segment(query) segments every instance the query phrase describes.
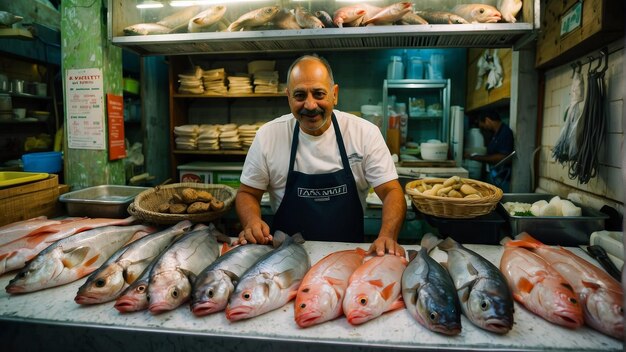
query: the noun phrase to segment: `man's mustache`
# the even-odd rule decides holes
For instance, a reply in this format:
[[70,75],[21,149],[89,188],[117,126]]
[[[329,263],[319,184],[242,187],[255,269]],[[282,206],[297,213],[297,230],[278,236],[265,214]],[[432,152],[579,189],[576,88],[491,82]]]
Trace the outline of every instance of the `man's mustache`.
[[311,110],[303,108],[299,112],[300,115],[312,116],[319,115],[323,115],[325,111],[323,109],[319,108],[318,108]]

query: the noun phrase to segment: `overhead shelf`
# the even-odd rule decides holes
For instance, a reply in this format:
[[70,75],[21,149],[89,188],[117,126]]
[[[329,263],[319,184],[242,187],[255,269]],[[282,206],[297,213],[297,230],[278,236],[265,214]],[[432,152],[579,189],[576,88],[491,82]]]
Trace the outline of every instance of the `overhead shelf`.
[[227,32],[183,33],[159,35],[131,36],[122,36],[112,37],[112,43],[144,56],[163,55],[218,54],[264,52],[281,52],[371,49],[402,48],[470,48],[474,47],[485,48],[511,47],[527,42],[536,35],[532,23],[482,23],[480,24],[378,26],[289,30],[270,30]]

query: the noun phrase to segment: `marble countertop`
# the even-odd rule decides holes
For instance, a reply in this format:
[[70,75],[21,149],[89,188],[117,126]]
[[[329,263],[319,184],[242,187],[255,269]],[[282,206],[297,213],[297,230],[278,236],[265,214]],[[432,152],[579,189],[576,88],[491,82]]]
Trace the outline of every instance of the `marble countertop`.
[[[563,350],[568,351],[623,351],[622,342],[585,327],[573,331],[550,323],[531,313],[515,302],[515,325],[509,333],[501,336],[479,329],[462,316],[462,332],[455,337],[446,336],[429,331],[420,325],[403,309],[388,313],[360,326],[351,326],[344,317],[305,329],[300,328],[294,323],[293,301],[279,309],[245,321],[229,322],[221,312],[205,317],[195,317],[185,305],[173,311],[154,316],[147,311],[126,314],[122,314],[113,308],[113,302],[89,306],[80,306],[73,301],[79,286],[84,282],[84,278],[70,284],[33,293],[11,296],[4,291],[0,292],[0,322],[32,322],[41,324],[91,327],[102,329],[119,329],[155,333],[171,333],[195,336],[233,338],[269,341],[282,341],[330,346],[352,348],[361,346],[400,349],[419,349],[515,351]],[[304,244],[313,264],[327,254],[336,251],[354,248],[354,244],[310,241]],[[495,264],[499,263],[502,251],[499,246],[467,245]],[[9,273],[0,277],[0,285],[6,286],[15,273]],[[439,260],[445,260],[445,253],[435,250],[432,255]],[[416,249],[420,246],[408,245],[404,249]],[[362,248],[367,249],[369,244],[361,244]],[[583,253],[578,249],[572,249],[578,254]]]

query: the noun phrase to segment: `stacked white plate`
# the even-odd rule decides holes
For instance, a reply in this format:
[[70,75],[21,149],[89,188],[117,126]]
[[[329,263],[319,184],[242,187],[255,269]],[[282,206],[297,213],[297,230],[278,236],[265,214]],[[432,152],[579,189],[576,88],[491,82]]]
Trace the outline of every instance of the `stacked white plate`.
[[219,141],[220,149],[241,149],[242,147],[238,132],[237,125],[235,124],[226,124],[219,127],[220,132]]
[[202,94],[204,91],[202,79],[203,70],[197,65],[194,70],[194,71],[183,74],[178,74],[180,86],[179,87],[178,92],[182,94]]
[[253,91],[251,83],[250,76],[246,74],[236,74],[238,75],[228,76],[229,85],[228,83],[228,90],[229,94],[251,94]]
[[278,80],[279,78],[278,71],[259,71],[254,74],[254,93],[278,93]]
[[219,150],[219,137],[220,133],[219,129],[219,125],[205,125],[200,125],[200,131],[197,140],[197,145],[199,150]]
[[199,126],[197,125],[181,125],[174,128],[175,141],[176,145],[176,149],[191,150],[197,149],[197,141]]
[[227,94],[227,87],[225,81],[226,77],[225,68],[219,68],[215,69],[204,71],[202,77],[204,89],[207,94],[215,94],[222,95]]

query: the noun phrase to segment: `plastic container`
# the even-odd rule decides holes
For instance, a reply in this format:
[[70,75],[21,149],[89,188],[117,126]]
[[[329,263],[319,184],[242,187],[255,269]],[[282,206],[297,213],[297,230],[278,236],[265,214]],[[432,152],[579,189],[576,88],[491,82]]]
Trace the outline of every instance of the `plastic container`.
[[423,79],[424,77],[424,65],[422,61],[419,57],[411,57],[408,63],[407,67],[406,78],[409,79]]
[[383,111],[381,105],[361,105],[361,113],[363,118],[371,122],[377,126],[381,129],[383,125]]
[[448,150],[448,143],[438,143],[426,142],[420,144],[420,150],[421,156],[423,160],[434,161],[438,161],[447,160]]
[[62,156],[62,152],[39,152],[37,153],[31,153],[22,155],[23,169],[27,172],[34,172],[57,173],[61,171],[63,167]]
[[387,79],[390,80],[397,80],[404,79],[404,66],[402,62],[402,57],[400,56],[392,56],[388,65],[387,70]]
[[474,148],[483,147],[485,146],[484,137],[481,132],[479,128],[470,128],[465,139],[467,141],[465,144],[465,148],[468,149]]
[[444,56],[439,54],[435,54],[437,55],[431,55],[430,59],[429,72],[429,78],[433,80],[439,80],[443,79],[444,61]]

